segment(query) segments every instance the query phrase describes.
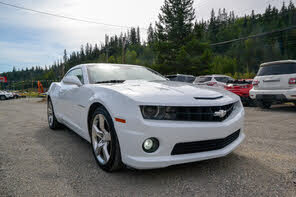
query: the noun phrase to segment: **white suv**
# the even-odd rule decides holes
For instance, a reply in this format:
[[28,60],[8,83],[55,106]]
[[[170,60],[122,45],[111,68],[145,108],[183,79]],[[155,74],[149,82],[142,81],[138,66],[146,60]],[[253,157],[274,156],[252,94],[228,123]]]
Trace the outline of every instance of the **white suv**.
[[250,92],[250,97],[256,100],[259,106],[263,108],[269,108],[273,104],[288,102],[294,102],[296,105],[296,60],[287,60],[283,61],[280,61],[265,63],[261,65],[256,77],[253,82],[253,88]]
[[0,91],[0,100],[5,100],[10,98],[10,97],[9,93],[8,93],[4,91]]

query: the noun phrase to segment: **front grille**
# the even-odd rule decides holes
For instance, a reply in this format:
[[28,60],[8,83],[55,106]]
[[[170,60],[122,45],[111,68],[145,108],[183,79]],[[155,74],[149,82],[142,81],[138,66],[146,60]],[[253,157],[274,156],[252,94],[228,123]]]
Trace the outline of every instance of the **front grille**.
[[[175,110],[175,119],[173,120],[186,121],[195,121],[214,122],[221,122],[225,120],[230,116],[232,112],[234,107],[234,103],[222,106],[201,107],[176,107]],[[219,116],[215,116],[215,112],[219,112],[221,110],[227,111],[226,112],[225,116],[221,117]]]
[[171,153],[171,155],[175,155],[186,154],[195,153],[204,152],[222,149],[223,148],[227,146],[233,142],[238,138],[240,134],[240,130],[237,131],[224,139],[219,139],[203,141],[193,142],[183,143],[179,143],[175,145]]

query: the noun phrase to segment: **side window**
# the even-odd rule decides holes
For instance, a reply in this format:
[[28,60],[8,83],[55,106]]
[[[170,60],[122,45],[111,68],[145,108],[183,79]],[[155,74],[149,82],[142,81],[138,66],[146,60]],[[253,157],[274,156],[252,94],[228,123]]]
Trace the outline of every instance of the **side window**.
[[224,83],[228,82],[229,78],[225,77],[215,77],[215,79],[219,82],[224,82]]
[[178,76],[178,81],[185,82],[186,80],[187,79],[183,76]]
[[177,81],[177,76],[167,76],[167,78],[171,81]]
[[69,76],[74,76],[78,77],[78,79],[82,82],[80,83],[84,84],[84,81],[82,71],[81,69],[75,69],[71,71],[66,75]]
[[193,83],[195,81],[195,77],[187,77],[186,82],[191,83]]

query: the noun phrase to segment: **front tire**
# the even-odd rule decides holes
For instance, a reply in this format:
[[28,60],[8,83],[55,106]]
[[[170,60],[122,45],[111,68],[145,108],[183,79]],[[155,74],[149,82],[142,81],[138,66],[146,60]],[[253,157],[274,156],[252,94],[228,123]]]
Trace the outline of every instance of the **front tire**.
[[258,106],[263,109],[269,109],[271,107],[271,103],[267,102],[259,101],[257,101]]
[[61,129],[61,125],[57,120],[55,116],[54,110],[51,99],[48,99],[47,106],[47,110],[48,122],[50,129],[55,130],[59,129],[60,127]]
[[118,170],[122,168],[123,166],[121,159],[120,147],[112,119],[107,111],[104,107],[100,107],[95,110],[92,117],[90,132],[91,141],[92,149],[93,154],[98,165],[105,171],[110,172]]
[[3,95],[1,95],[0,98],[0,100],[6,100],[6,97]]

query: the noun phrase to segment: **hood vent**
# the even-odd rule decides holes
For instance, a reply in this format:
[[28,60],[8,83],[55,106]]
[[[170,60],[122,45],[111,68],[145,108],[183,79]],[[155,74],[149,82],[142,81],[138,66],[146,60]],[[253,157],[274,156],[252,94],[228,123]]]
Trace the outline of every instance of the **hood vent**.
[[223,96],[220,96],[216,97],[194,97],[195,99],[200,100],[216,100],[222,98],[223,98]]

